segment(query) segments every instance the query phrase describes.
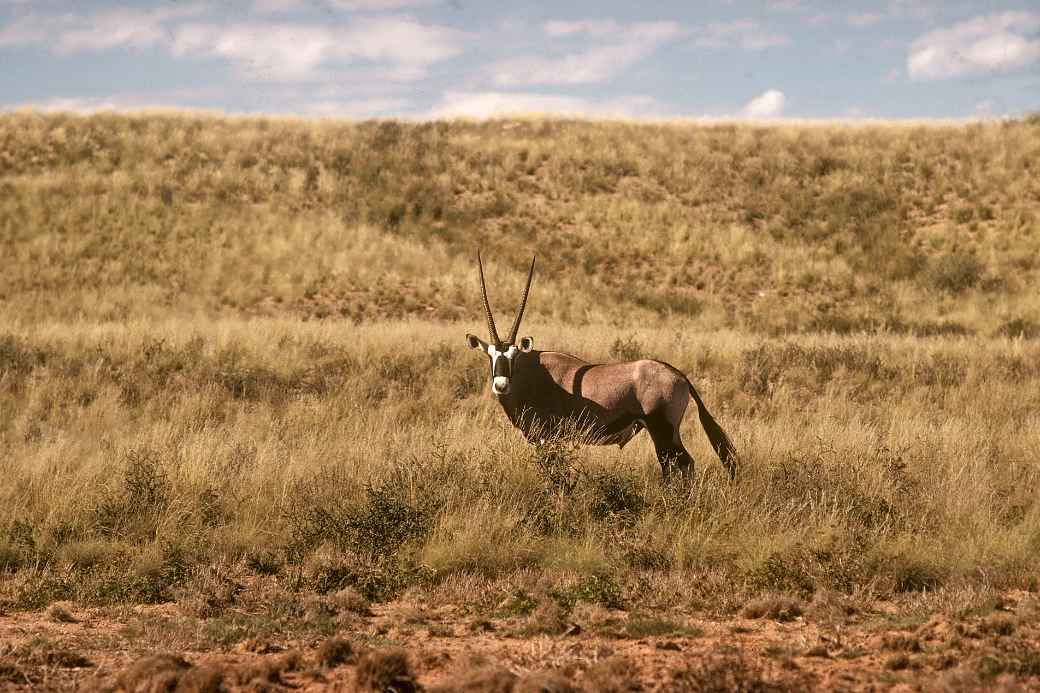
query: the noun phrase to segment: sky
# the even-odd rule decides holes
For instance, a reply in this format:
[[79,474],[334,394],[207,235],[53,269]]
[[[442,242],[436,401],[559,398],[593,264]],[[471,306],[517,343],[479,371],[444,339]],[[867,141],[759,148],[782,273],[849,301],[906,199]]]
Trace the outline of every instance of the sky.
[[826,2],[822,0],[713,0],[693,2],[412,0],[0,0],[0,110],[28,107],[85,112],[108,109],[187,108],[226,112],[362,118],[389,117],[420,119],[536,113],[635,118],[860,119],[1002,118],[1040,110],[1040,0]]

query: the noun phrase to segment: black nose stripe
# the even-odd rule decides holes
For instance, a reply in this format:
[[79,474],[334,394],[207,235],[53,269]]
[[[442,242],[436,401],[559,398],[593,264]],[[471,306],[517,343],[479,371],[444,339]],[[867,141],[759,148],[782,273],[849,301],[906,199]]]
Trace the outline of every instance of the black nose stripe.
[[493,366],[493,377],[510,377],[510,363],[508,358],[502,355],[495,359]]

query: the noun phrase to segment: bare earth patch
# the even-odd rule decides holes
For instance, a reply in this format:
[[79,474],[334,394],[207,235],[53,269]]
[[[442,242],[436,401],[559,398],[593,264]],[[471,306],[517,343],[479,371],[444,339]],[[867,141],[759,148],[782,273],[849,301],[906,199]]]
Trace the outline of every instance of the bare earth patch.
[[69,603],[61,606],[74,619],[54,619],[48,611],[0,615],[0,690],[35,689],[133,690],[413,690],[466,691],[849,690],[903,689],[908,690],[1040,690],[1040,627],[1034,594],[1010,593],[992,613],[960,616],[910,616],[880,602],[859,616],[835,620],[801,615],[776,619],[756,608],[729,619],[637,614],[597,607],[576,610],[570,626],[560,635],[527,635],[529,617],[479,618],[460,606],[419,607],[401,602],[373,606],[369,614],[338,623],[329,635],[294,634],[215,645],[199,635],[217,621],[188,617],[174,604],[115,609],[79,609]]

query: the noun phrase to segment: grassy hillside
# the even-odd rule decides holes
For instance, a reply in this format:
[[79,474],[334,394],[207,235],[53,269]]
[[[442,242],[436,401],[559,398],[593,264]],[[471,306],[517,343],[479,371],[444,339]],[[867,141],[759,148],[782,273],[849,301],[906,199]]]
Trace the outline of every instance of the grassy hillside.
[[[839,640],[849,619],[989,614],[1012,591],[1040,588],[1040,341],[1040,265],[1040,122],[952,126],[693,126],[539,120],[425,124],[312,122],[161,116],[7,114],[0,127],[0,609],[39,609],[64,598],[89,606],[175,601],[192,642],[225,648],[261,632],[329,632],[343,588],[377,601],[418,594],[424,603],[458,603],[467,615],[519,619],[518,634],[559,633],[589,604],[641,613],[732,615],[750,610],[801,613]],[[527,447],[488,395],[484,359],[464,347],[464,333],[483,329],[473,258],[479,245],[486,253],[492,299],[508,325],[531,253],[541,258],[523,333],[594,360],[660,357],[687,371],[741,453],[740,474],[729,481],[692,416],[682,432],[698,464],[694,485],[663,485],[646,436],[624,448]],[[979,649],[960,636],[947,647],[978,674],[1035,676],[1035,656]],[[943,665],[913,654],[927,671]]]
[[534,251],[542,258],[531,304],[532,315],[563,324],[638,323],[664,314],[701,330],[724,327],[769,334],[805,331],[1012,334],[1040,332],[1040,307],[1034,290],[1040,277],[1040,173],[1040,121],[959,125],[777,126],[662,124],[537,120],[472,123],[320,122],[162,115],[84,117],[24,113],[0,115],[0,249],[6,264],[0,283],[0,313],[9,321],[60,319],[118,320],[193,315],[280,315],[361,320],[408,316],[474,319],[473,252],[483,246],[499,305],[511,311],[525,262]]

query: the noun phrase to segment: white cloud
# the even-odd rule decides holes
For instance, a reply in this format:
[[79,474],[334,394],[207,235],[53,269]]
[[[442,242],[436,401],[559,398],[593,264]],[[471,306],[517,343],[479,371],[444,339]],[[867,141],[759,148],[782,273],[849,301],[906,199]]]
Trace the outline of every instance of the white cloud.
[[950,78],[1013,71],[1040,61],[1040,37],[1036,36],[1040,28],[1040,14],[1031,12],[1005,12],[975,18],[955,24],[951,27],[929,32],[912,42],[907,57],[907,73],[912,79],[923,80]]
[[23,16],[0,29],[0,46],[44,43],[60,54],[106,50],[121,47],[144,48],[168,41],[172,22],[204,13],[208,8],[198,2],[149,10],[125,9],[106,9],[87,14],[66,13],[53,15],[34,13]]
[[121,95],[101,97],[57,97],[45,99],[40,101],[0,106],[0,110],[15,110],[26,108],[48,112],[68,112],[85,115],[101,112],[110,111],[169,110],[183,108],[183,105],[175,102],[163,102],[147,96],[139,95]]
[[290,110],[293,114],[328,117],[367,118],[378,117],[387,117],[393,114],[401,114],[406,111],[409,103],[405,98],[367,98],[365,99],[333,100],[318,100],[294,104]]
[[570,36],[584,34],[600,38],[615,35],[621,31],[622,27],[613,18],[603,20],[586,20],[570,21],[554,20],[546,22],[543,26],[544,32],[548,35],[553,37]]
[[995,103],[993,99],[987,98],[975,104],[973,115],[981,119],[993,118],[994,113]]
[[387,63],[397,66],[397,79],[414,80],[424,76],[424,67],[460,53],[459,34],[452,29],[420,23],[410,18],[396,17],[375,17],[357,20],[344,27],[328,27],[308,24],[262,23],[224,25],[214,24],[189,24],[178,28],[171,48],[176,56],[214,55],[228,59],[255,76],[277,79],[296,79],[315,76],[318,68],[341,66],[360,61]]
[[616,117],[664,117],[664,110],[659,102],[652,97],[639,95],[606,100],[596,100],[577,97],[525,92],[450,92],[443,94],[441,101],[429,114],[430,118],[439,119],[460,117],[483,118],[508,115],[531,114],[548,114],[578,116]]
[[[177,100],[168,101],[142,96],[124,96],[49,98],[41,101],[7,105],[0,105],[0,112],[29,109],[47,112],[64,112],[86,115],[102,112],[125,112],[183,110],[233,114],[240,111],[217,109],[198,109]],[[262,111],[268,114],[313,117],[363,118],[390,117],[395,114],[407,115],[409,102],[402,98],[363,98],[359,99],[297,101],[284,108],[275,108]]]
[[786,35],[770,31],[762,26],[757,20],[743,19],[726,22],[714,22],[703,25],[693,32],[694,36],[693,41],[694,45],[705,48],[722,48],[730,46],[737,46],[743,49],[752,50],[760,50],[772,47],[787,45],[791,43],[791,39]]
[[473,92],[447,92],[439,104],[432,112],[430,117],[437,118],[470,117],[483,118],[506,114],[535,113],[547,112],[569,114],[579,114],[587,110],[587,101],[576,97],[529,93]]
[[781,116],[785,107],[786,99],[785,95],[781,91],[774,89],[770,89],[755,97],[748,102],[741,110],[740,115],[745,118],[758,119],[772,118]]
[[[354,18],[349,23],[305,24],[286,22],[223,23],[188,20],[209,11],[207,4],[195,3],[149,10],[115,9],[90,13],[30,14],[0,28],[0,45],[43,45],[61,55],[125,48],[161,47],[177,57],[216,56],[232,62],[250,76],[267,79],[317,78],[319,68],[338,69],[357,63],[377,64],[389,67],[383,74],[393,81],[414,81],[425,75],[425,67],[460,53],[463,33],[450,28],[422,23],[408,16],[366,15]],[[284,4],[288,0],[265,0]]]
[[593,48],[586,51],[557,58],[524,57],[503,61],[493,66],[493,82],[500,86],[514,86],[544,84],[579,84],[606,81],[650,52],[652,47],[640,44],[623,44]]
[[575,22],[547,22],[544,26],[545,33],[552,37],[568,37],[587,35],[600,39],[611,39],[580,51],[557,57],[527,56],[500,61],[491,67],[492,80],[498,86],[509,86],[582,84],[606,81],[656,50],[660,45],[682,35],[683,28],[676,22],[651,22],[622,26],[611,20],[596,20]]

